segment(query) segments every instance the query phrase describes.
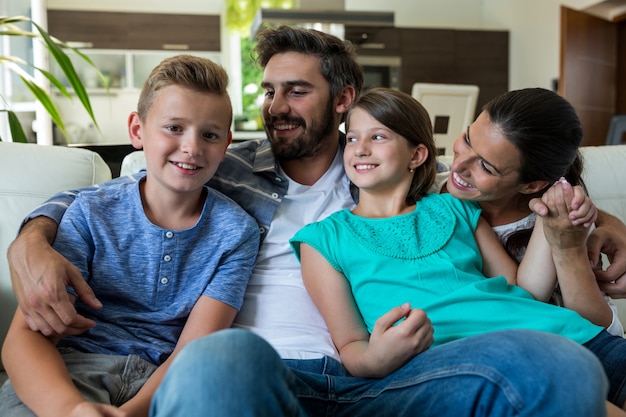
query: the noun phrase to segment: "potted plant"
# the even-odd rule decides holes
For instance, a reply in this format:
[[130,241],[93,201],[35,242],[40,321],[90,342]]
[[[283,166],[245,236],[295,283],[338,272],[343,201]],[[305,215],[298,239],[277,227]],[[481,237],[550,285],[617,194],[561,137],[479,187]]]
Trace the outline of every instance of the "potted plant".
[[[89,57],[59,40],[52,37],[43,29],[29,18],[22,16],[0,16],[0,40],[6,36],[28,37],[37,42],[42,42],[49,53],[50,59],[55,60],[67,79],[69,84],[73,90],[73,94],[78,98],[97,128],[97,125],[88,95],[65,50],[71,50],[96,69],[99,77],[103,78]],[[14,72],[50,115],[52,120],[65,135],[66,130],[58,110],[48,93],[36,83],[33,77],[24,68],[30,67],[44,75],[50,82],[51,87],[57,90],[66,97],[71,98],[70,94],[60,81],[49,72],[17,57],[0,55],[0,68],[5,67]],[[26,142],[26,136],[16,115],[9,107],[8,100],[0,94],[0,112],[5,112],[8,116],[10,133],[14,142]],[[21,22],[31,24],[37,31],[30,31],[22,29],[18,26]]]

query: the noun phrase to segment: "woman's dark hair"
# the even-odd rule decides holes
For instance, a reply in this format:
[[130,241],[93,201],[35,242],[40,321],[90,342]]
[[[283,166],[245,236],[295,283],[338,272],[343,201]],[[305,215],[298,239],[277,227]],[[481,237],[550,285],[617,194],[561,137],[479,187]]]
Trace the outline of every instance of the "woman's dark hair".
[[402,136],[412,145],[416,146],[422,144],[428,149],[427,159],[415,171],[406,199],[407,204],[413,204],[426,194],[434,182],[436,174],[436,149],[433,136],[433,131],[429,114],[421,104],[411,96],[399,91],[387,88],[373,88],[367,90],[355,102],[349,111],[346,120],[346,131],[350,130],[350,115],[354,109],[361,108],[378,121],[397,134]]
[[562,176],[575,185],[582,185],[582,163],[578,150],[583,137],[583,130],[579,119],[572,105],[557,93],[541,88],[527,88],[506,93],[488,102],[482,109],[488,114],[490,121],[500,129],[502,134],[520,151],[521,159],[518,181],[525,183],[536,181],[547,181],[551,184]]
[[353,86],[358,97],[361,90],[364,78],[361,66],[357,63],[355,48],[351,42],[342,40],[332,35],[312,29],[287,26],[282,26],[275,28],[267,28],[259,32],[257,36],[258,42],[253,51],[256,56],[255,61],[264,69],[272,56],[279,53],[294,52],[316,56],[320,59],[320,70],[325,79],[329,82],[331,97],[336,97],[345,86]]
[[[521,157],[519,173],[519,183],[529,183],[535,181],[547,181],[549,186],[561,177],[565,177],[571,184],[585,187],[582,179],[583,163],[582,158],[578,150],[583,137],[583,130],[579,119],[572,105],[557,93],[541,88],[528,88],[509,92],[497,97],[486,104],[483,109],[488,115],[492,123],[499,128],[501,132],[518,150]],[[506,242],[507,252],[514,254],[527,245],[532,230],[522,230],[511,235]],[[530,197],[540,196],[547,188]]]

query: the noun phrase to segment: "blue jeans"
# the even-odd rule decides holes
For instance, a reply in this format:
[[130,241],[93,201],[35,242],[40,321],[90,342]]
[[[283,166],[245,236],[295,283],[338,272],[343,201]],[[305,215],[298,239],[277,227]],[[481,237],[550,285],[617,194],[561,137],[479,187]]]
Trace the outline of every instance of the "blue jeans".
[[589,350],[567,339],[550,334],[521,330],[496,332],[448,343],[420,354],[400,369],[382,379],[351,378],[340,364],[329,358],[314,360],[281,360],[271,346],[253,333],[235,329],[228,329],[194,341],[184,348],[172,364],[153,399],[150,415],[154,417],[243,416],[334,416],[357,417],[386,416],[454,417],[473,416],[582,416],[604,416],[608,384],[601,364]]

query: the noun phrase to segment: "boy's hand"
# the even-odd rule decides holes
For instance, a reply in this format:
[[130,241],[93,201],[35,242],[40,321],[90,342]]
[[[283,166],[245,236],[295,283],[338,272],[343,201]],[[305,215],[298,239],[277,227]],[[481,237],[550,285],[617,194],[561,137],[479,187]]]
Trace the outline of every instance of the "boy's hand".
[[[370,339],[367,354],[373,365],[380,368],[382,376],[397,369],[418,354],[428,349],[433,342],[433,336],[434,330],[429,319],[423,310],[411,309],[410,304],[406,303],[401,306],[395,308],[379,318],[375,324]],[[405,317],[403,321],[394,326],[396,322]]]
[[95,403],[91,403],[86,401],[80,403],[70,412],[69,417],[127,417],[128,415],[126,412],[114,406],[105,404]]

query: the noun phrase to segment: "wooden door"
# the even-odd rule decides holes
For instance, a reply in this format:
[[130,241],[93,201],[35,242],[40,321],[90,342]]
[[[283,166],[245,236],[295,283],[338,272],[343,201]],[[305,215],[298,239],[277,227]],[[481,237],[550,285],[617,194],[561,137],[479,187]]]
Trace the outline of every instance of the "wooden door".
[[582,145],[601,145],[605,144],[611,117],[617,113],[617,90],[618,80],[617,59],[618,55],[617,24],[565,7],[561,7],[561,38],[560,71],[558,87],[558,93],[571,102],[580,118],[583,126],[584,134]]

